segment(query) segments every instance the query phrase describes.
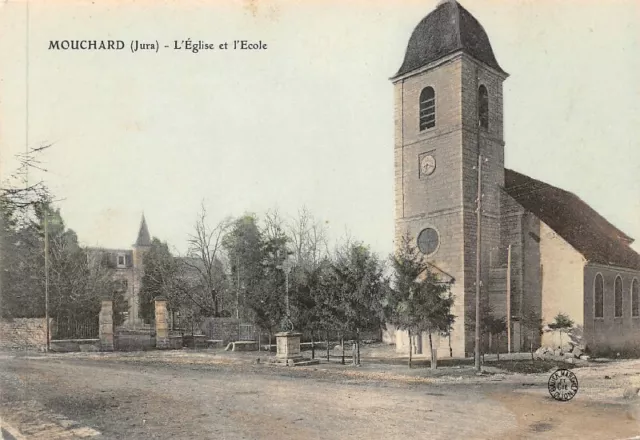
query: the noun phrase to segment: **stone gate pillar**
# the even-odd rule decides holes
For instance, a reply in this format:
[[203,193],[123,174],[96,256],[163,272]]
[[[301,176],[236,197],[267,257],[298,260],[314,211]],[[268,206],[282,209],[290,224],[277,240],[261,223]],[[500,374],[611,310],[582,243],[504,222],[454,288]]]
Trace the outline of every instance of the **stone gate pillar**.
[[101,303],[101,310],[99,316],[99,331],[100,347],[101,351],[113,351],[114,349],[113,311],[113,300],[103,300]]
[[162,349],[169,348],[169,333],[167,317],[167,302],[166,298],[160,296],[155,298],[155,319],[156,341],[156,348]]

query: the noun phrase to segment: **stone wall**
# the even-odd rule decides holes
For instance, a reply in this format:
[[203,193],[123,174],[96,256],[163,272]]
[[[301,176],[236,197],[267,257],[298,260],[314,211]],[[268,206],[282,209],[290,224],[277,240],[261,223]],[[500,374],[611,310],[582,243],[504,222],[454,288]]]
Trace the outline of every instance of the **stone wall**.
[[548,324],[554,321],[555,317],[559,312],[567,315],[578,325],[583,325],[583,281],[584,277],[583,270],[585,262],[584,257],[548,226],[542,222],[540,229],[540,251],[542,270],[542,314],[543,324]]
[[114,348],[118,351],[147,351],[155,348],[156,344],[155,336],[148,330],[135,330],[119,329],[114,336]]
[[[640,271],[593,264],[587,264],[584,269],[583,287],[584,291],[584,337],[587,347],[591,352],[598,353],[617,352],[640,353],[640,316],[631,316],[631,286],[634,280],[640,281]],[[604,285],[604,291],[603,318],[594,317],[594,290],[595,278],[599,274],[603,277]],[[614,311],[614,284],[617,277],[622,279],[622,316],[616,317]]]
[[[0,320],[0,350],[33,350],[46,351],[46,322],[45,318],[16,318],[11,320],[5,319]],[[54,320],[50,319],[50,323]]]
[[99,339],[70,339],[68,340],[52,340],[50,343],[50,352],[96,352],[101,350],[101,345]]

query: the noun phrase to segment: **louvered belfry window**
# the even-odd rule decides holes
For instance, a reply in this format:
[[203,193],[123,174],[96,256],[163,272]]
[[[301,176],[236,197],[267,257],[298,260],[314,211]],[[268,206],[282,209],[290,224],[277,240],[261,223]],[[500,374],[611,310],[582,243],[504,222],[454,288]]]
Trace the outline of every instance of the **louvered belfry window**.
[[436,123],[435,94],[435,90],[431,87],[427,87],[422,90],[420,97],[420,131],[421,131],[435,127]]

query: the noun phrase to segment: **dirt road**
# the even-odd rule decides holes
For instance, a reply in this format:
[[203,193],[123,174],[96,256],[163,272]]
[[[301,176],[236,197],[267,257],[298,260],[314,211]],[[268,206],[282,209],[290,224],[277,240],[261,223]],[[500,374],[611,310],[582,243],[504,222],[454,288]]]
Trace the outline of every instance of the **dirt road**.
[[516,439],[537,438],[624,439],[640,434],[638,423],[623,406],[596,404],[578,399],[568,403],[555,402],[544,393],[522,392],[522,384],[470,384],[382,381],[360,376],[349,377],[319,366],[291,369],[249,364],[203,364],[125,361],[116,359],[92,359],[8,356],[0,360],[0,410],[4,424],[19,438],[50,439],[97,438],[104,439],[396,439]]

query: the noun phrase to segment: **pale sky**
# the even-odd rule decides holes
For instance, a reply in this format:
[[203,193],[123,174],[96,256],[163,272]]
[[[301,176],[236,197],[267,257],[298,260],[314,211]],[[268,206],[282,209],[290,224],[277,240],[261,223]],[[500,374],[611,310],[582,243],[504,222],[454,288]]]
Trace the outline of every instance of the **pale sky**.
[[[417,23],[437,5],[435,0],[381,1],[324,1],[262,0],[248,1],[29,1],[29,69],[26,75],[26,2],[6,1],[0,5],[0,143],[3,175],[16,165],[11,158],[29,146],[56,143],[43,157],[50,172],[44,177],[61,201],[62,215],[84,244],[128,248],[134,241],[143,210],[151,233],[183,251],[203,198],[214,222],[222,217],[278,207],[282,214],[293,214],[304,205],[328,225],[333,239],[349,232],[383,255],[393,250],[393,90],[389,78],[399,69],[410,34]],[[504,85],[505,166],[577,194],[619,228],[640,241],[640,38],[638,27],[640,4],[637,0],[460,0],[484,26],[500,65],[511,75]],[[159,52],[48,51],[49,39],[134,40],[160,43]],[[266,42],[268,50],[180,52],[161,47],[189,38],[217,44],[240,39]]]

